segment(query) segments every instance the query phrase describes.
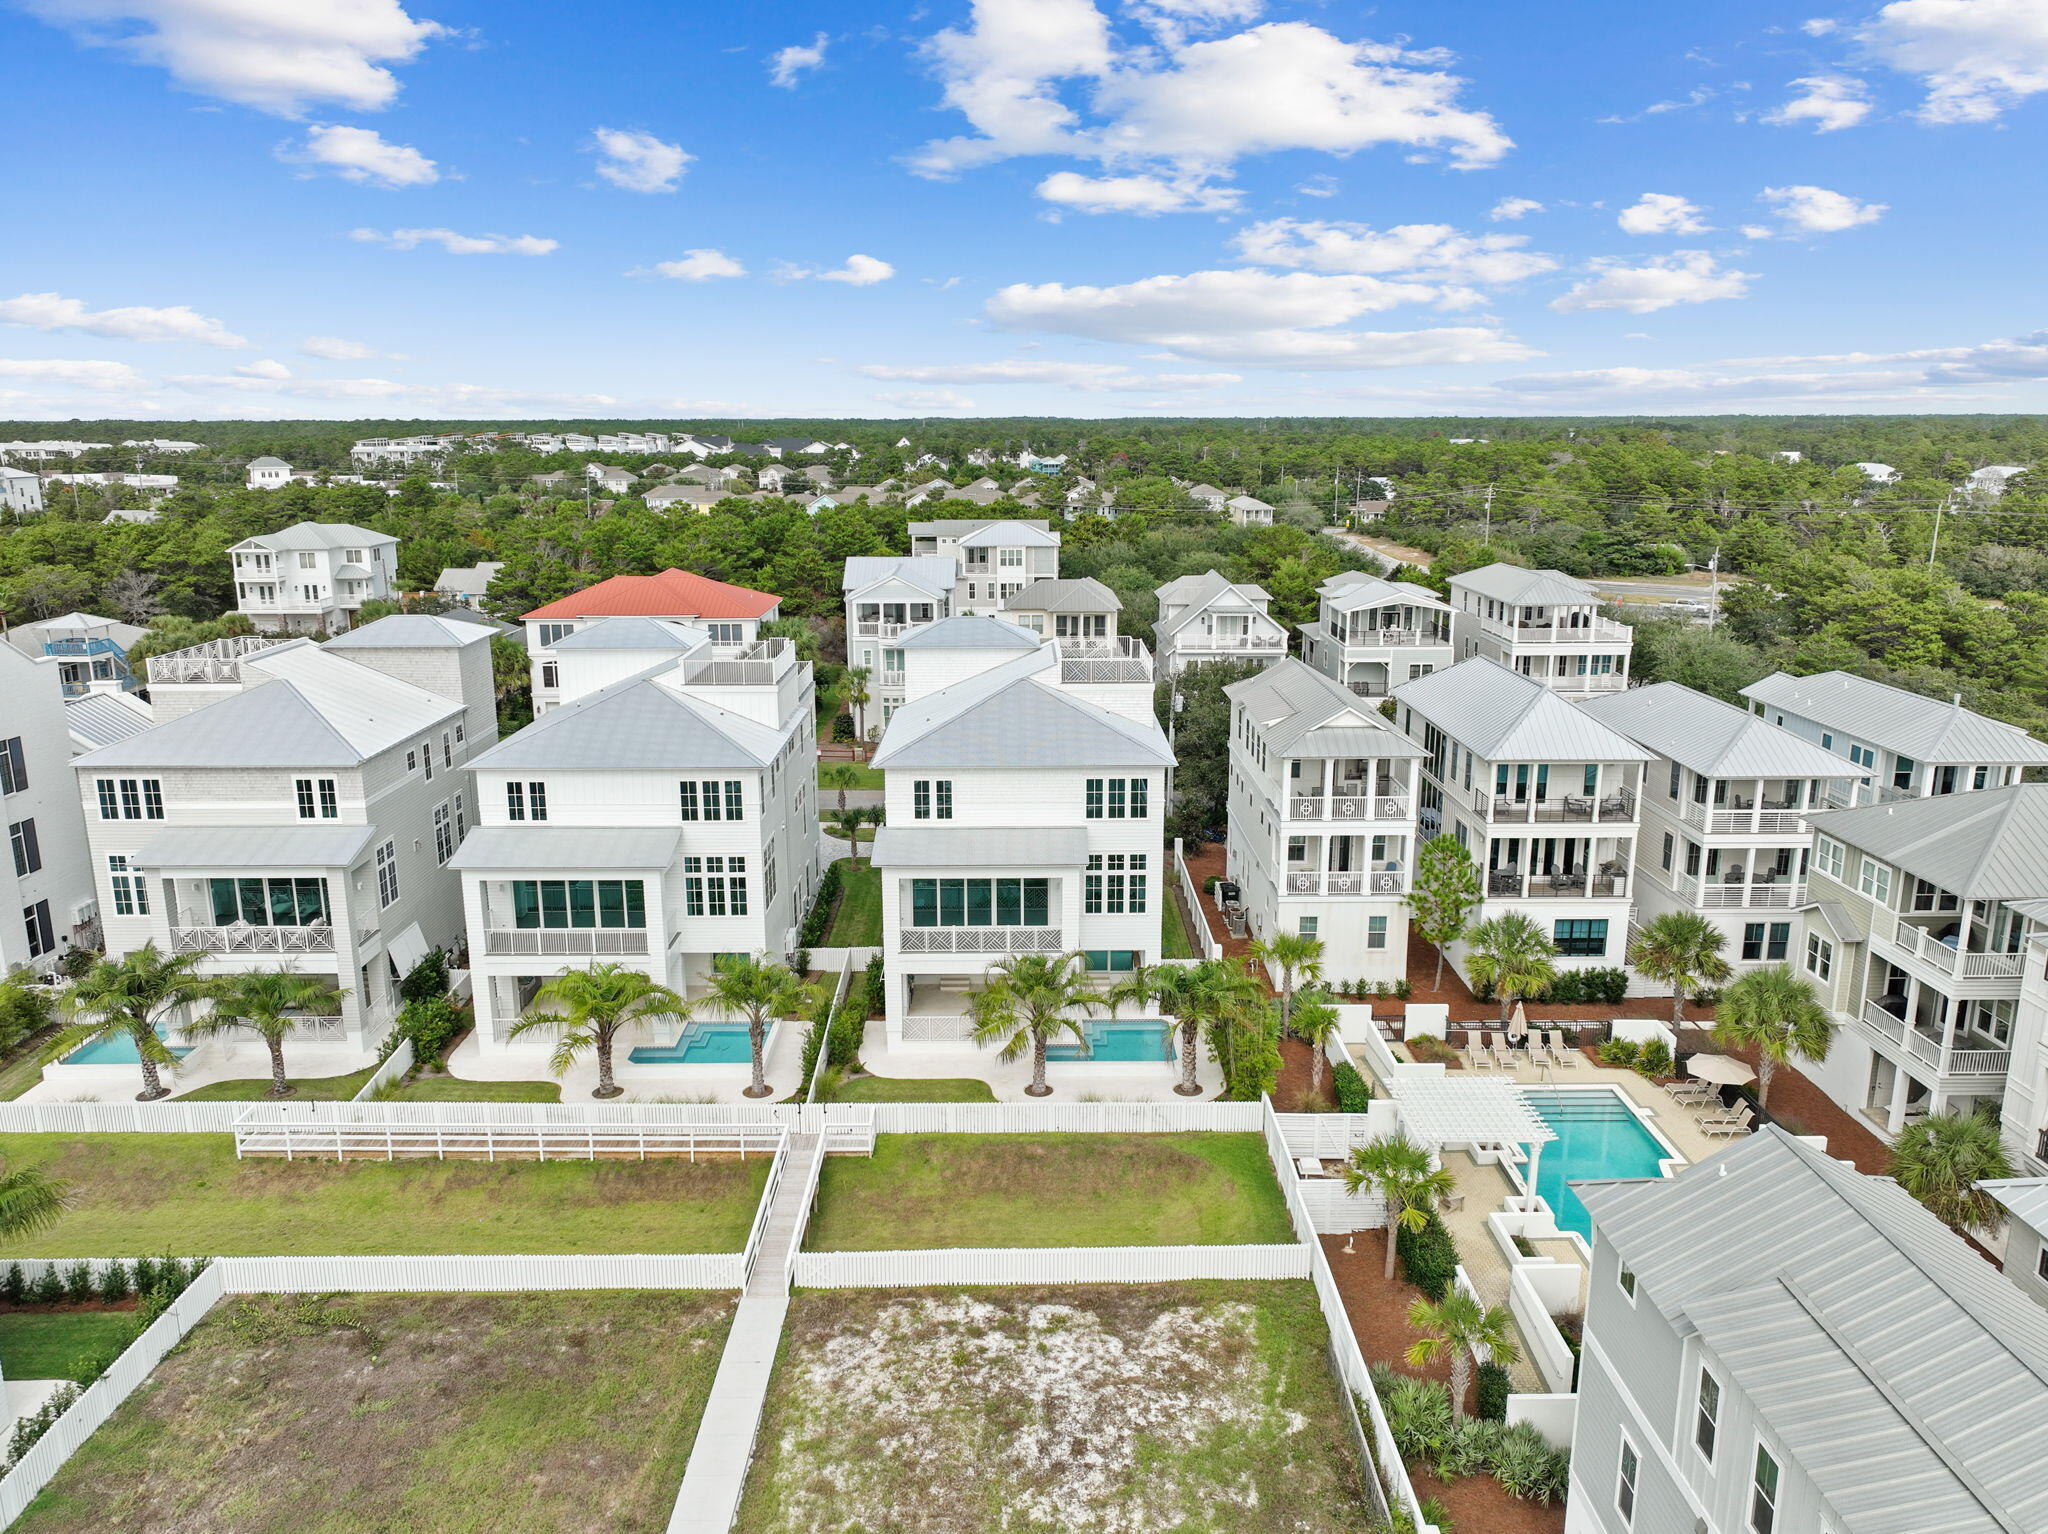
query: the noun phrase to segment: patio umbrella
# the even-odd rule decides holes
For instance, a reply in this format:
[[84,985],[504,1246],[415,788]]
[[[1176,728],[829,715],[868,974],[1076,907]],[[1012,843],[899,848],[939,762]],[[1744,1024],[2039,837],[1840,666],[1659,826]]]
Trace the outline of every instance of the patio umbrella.
[[1743,1085],[1755,1079],[1755,1070],[1736,1058],[1718,1054],[1701,1054],[1692,1056],[1686,1066],[1687,1074],[1697,1080],[1724,1085]]
[[1518,1000],[1513,1010],[1509,1026],[1509,1032],[1512,1037],[1527,1037],[1528,1025],[1525,1008],[1522,1002]]

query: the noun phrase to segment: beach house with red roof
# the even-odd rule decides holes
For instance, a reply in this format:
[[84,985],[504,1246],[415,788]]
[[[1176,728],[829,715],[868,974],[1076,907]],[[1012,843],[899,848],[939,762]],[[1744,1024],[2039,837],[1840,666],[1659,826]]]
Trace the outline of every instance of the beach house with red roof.
[[780,597],[671,567],[653,575],[619,575],[532,610],[522,616],[532,670],[532,689],[536,715],[560,702],[561,678],[555,647],[568,636],[610,618],[629,617],[665,620],[700,627],[717,647],[746,647],[758,640],[760,625],[780,617]]

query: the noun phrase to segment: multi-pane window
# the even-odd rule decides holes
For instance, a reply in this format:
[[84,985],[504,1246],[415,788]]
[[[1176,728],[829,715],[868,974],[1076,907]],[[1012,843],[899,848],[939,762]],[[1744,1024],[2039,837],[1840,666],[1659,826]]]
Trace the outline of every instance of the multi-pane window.
[[1889,866],[1865,855],[1860,861],[1858,881],[1858,888],[1878,905],[1888,905],[1891,890],[1892,872]]
[[96,788],[100,818],[104,820],[127,819],[164,819],[164,809],[159,779],[119,779],[96,779]]
[[741,623],[715,622],[706,625],[713,643],[732,645],[744,642],[744,629]]
[[1815,860],[1819,871],[1839,881],[1843,875],[1845,863],[1845,850],[1843,844],[1823,835],[1816,838]]
[[29,784],[22,738],[18,736],[0,740],[0,794],[11,794],[27,790]]
[[1617,1279],[1618,1285],[1626,1296],[1633,1302],[1637,1287],[1636,1275],[1632,1271],[1624,1267],[1618,1270]]
[[742,780],[684,780],[679,783],[679,818],[684,821],[737,821],[744,818],[744,794]]
[[1148,781],[1143,778],[1090,778],[1085,781],[1085,814],[1088,819],[1148,818]]
[[777,871],[774,845],[772,841],[764,848],[763,859],[763,883],[764,901],[772,906],[777,890]]
[[739,856],[707,856],[683,858],[685,913],[691,916],[743,916],[748,914],[746,859]]
[[1775,962],[1787,958],[1791,928],[1789,923],[1746,923],[1743,929],[1741,956],[1744,961],[1769,960]]
[[576,623],[540,623],[538,627],[538,640],[541,647],[551,647],[576,629]]
[[1089,856],[1084,877],[1084,914],[1144,914],[1147,909],[1148,895],[1147,854],[1097,854]]
[[1368,921],[1367,946],[1369,950],[1385,950],[1388,942],[1388,918],[1384,916],[1369,916]]
[[1714,1377],[1704,1368],[1700,1372],[1695,1415],[1694,1442],[1701,1456],[1710,1463],[1715,1457],[1720,1399],[1720,1387]]
[[114,914],[120,915],[147,915],[149,911],[147,880],[143,875],[130,869],[127,855],[111,854],[107,858]]
[[328,920],[326,880],[318,877],[274,877],[270,878],[215,878],[207,881],[214,926],[226,926],[238,924],[280,927],[305,927]]
[[48,900],[43,900],[22,908],[29,955],[34,958],[53,951],[56,947],[53,923],[51,919]]
[[560,686],[559,671],[559,663],[552,661],[542,662],[540,669],[540,685],[546,689],[556,689]]
[[507,819],[514,821],[544,821],[549,819],[545,781],[511,782],[506,783],[507,805]]
[[9,825],[9,839],[16,876],[25,876],[39,870],[42,866],[38,836],[34,820],[28,819]]
[[1639,1458],[1632,1444],[1623,1438],[1620,1448],[1619,1467],[1616,1495],[1616,1506],[1624,1524],[1632,1526],[1637,1496],[1637,1484],[1639,1473]]
[[400,885],[397,865],[395,841],[388,841],[377,848],[375,859],[380,908],[387,908],[400,898]]
[[1779,1464],[1763,1445],[1758,1444],[1753,1476],[1749,1523],[1755,1534],[1774,1534],[1779,1485]]
[[444,731],[442,735],[442,745],[443,765],[452,767],[452,747],[453,739],[451,733]]
[[454,843],[449,807],[444,805],[435,807],[433,814],[433,826],[437,865],[445,866],[452,855]]
[[1606,954],[1608,938],[1608,921],[1604,919],[1565,919],[1554,922],[1553,942],[1562,955],[1598,957]]
[[515,926],[521,928],[612,928],[645,929],[644,886],[639,880],[516,880],[510,883]]
[[1831,980],[1833,953],[1833,944],[1816,933],[1810,933],[1807,938],[1806,953],[1806,969],[1824,982]]
[[912,926],[933,927],[1049,926],[1049,880],[1044,878],[1003,878],[999,879],[912,879]]
[[953,784],[951,780],[913,780],[913,819],[953,819]]
[[298,778],[294,781],[298,818],[303,819],[338,818],[337,780],[330,778]]

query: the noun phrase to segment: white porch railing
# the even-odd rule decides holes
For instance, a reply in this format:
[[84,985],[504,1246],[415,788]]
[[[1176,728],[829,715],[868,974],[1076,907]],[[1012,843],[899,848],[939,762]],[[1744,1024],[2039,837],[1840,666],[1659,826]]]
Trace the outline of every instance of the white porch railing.
[[487,931],[486,952],[493,955],[611,955],[644,954],[648,952],[648,935],[644,929],[502,929]]
[[972,1020],[964,1015],[913,1014],[906,1017],[903,1025],[902,1036],[905,1043],[965,1042],[972,1039],[974,1028]]
[[2011,1050],[1995,1048],[1944,1048],[1942,1041],[1923,1032],[1874,1002],[1867,1002],[1859,1018],[1864,1029],[1944,1077],[1963,1076],[2004,1076],[2011,1067]]
[[905,953],[955,953],[976,954],[1059,953],[1064,951],[1062,928],[1054,927],[945,927],[913,928],[900,929],[899,951]]
[[1413,819],[1413,796],[1403,793],[1346,793],[1340,792],[1327,796],[1320,794],[1289,794],[1285,802],[1288,819],[1385,820],[1405,821]]
[[1256,651],[1279,651],[1285,649],[1286,641],[1283,635],[1243,635],[1210,633],[1186,635],[1177,641],[1177,648],[1184,652],[1198,650]]
[[214,927],[172,927],[173,951],[180,953],[332,953],[335,949],[335,934],[331,927],[283,927],[235,925]]
[[1718,884],[1708,883],[1698,890],[1699,904],[1705,909],[1766,908],[1789,908],[1805,903],[1806,885],[1793,883],[1779,884]]
[[1405,889],[1405,871],[1397,864],[1369,871],[1288,871],[1285,875],[1285,893],[1292,895],[1399,895]]
[[1893,924],[1892,937],[1897,946],[1950,974],[1969,978],[2020,979],[2024,972],[2023,954],[1966,951],[1936,939],[1928,930],[1900,917]]

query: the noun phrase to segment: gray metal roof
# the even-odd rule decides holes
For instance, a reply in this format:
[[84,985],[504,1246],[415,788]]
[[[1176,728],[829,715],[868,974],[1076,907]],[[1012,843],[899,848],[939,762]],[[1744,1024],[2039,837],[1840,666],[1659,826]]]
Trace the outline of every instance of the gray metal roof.
[[396,536],[345,523],[335,524],[302,522],[272,533],[254,536],[233,547],[240,548],[252,545],[273,551],[306,551],[352,547],[364,547],[397,541]]
[[504,565],[504,561],[481,561],[471,567],[445,567],[436,581],[435,590],[457,593],[485,590]]
[[1372,757],[1386,759],[1416,759],[1424,755],[1422,748],[1388,723],[1376,710],[1333,679],[1293,657],[1282,657],[1261,671],[1223,689],[1234,704],[1242,706],[1257,721],[1272,752],[1309,757]]
[[2002,788],[1876,804],[1815,814],[1810,821],[1823,832],[1962,898],[2015,901],[2048,894],[2048,784],[2020,784]]
[[1496,563],[1449,577],[1453,584],[1465,587],[1483,596],[1515,605],[1562,606],[1596,603],[1601,600],[1597,589],[1556,569],[1531,569],[1500,563]]
[[336,650],[395,648],[412,649],[435,648],[460,648],[489,641],[491,631],[472,622],[452,620],[440,615],[393,614],[349,630],[323,643],[322,649]]
[[1360,572],[1342,572],[1322,584],[1318,594],[1336,611],[1349,612],[1362,608],[1401,604],[1415,605],[1441,612],[1451,611],[1449,604],[1435,592],[1414,582],[1386,580]]
[[993,547],[998,546],[1059,547],[1060,536],[1047,530],[1041,525],[1017,520],[1000,520],[991,522],[959,538],[961,547]]
[[132,694],[106,692],[65,699],[65,723],[72,740],[84,749],[91,750],[119,743],[153,727],[154,722],[147,706],[132,700]]
[[761,768],[772,762],[783,741],[780,732],[695,697],[686,697],[652,679],[659,666],[553,709],[472,760],[470,766],[480,770],[592,770]]
[[335,767],[359,765],[364,759],[294,684],[285,681],[248,688],[127,739],[76,758],[75,765],[90,768],[133,767]]
[[1866,1176],[1771,1126],[1671,1178],[1575,1184],[1603,1242],[1611,1243],[1659,1313],[1696,1328],[1829,1504],[1855,1534],[2027,1534],[2048,1528],[2048,1316],[1889,1179]]
[[448,864],[457,869],[501,870],[612,869],[665,869],[674,863],[681,843],[682,831],[659,827],[611,828],[477,827],[467,835]]
[[962,614],[932,622],[906,632],[891,647],[902,649],[976,648],[981,649],[1036,649],[1042,642],[1041,637],[1013,623],[987,616]]
[[[1171,636],[1191,624],[1214,603],[1226,597],[1241,601],[1247,609],[1264,614],[1271,597],[1261,587],[1251,583],[1233,583],[1214,569],[1198,575],[1180,577],[1156,589],[1161,619],[1155,632]],[[1168,607],[1185,608],[1178,618],[1169,620],[1164,615]]]
[[[909,537],[934,539],[947,538],[958,540],[977,530],[992,525],[988,519],[959,519],[955,518],[907,523]],[[1010,527],[1028,527],[1043,532],[1048,530],[1049,522],[1036,519],[1005,519],[999,525]],[[994,481],[987,481],[991,487]]]
[[1859,775],[1846,759],[1754,714],[1674,682],[1663,682],[1582,700],[1577,706],[1632,740],[1704,776],[1715,778],[1847,778]]
[[1122,605],[1115,593],[1101,582],[1092,578],[1042,578],[1012,594],[1004,603],[1005,610],[1058,613],[1122,611]]
[[298,826],[256,825],[185,827],[163,831],[130,858],[134,866],[163,869],[311,868],[346,868],[352,866],[379,834],[375,824],[317,825]]
[[1043,827],[1006,828],[992,827],[944,827],[916,825],[880,827],[875,836],[872,859],[877,867],[959,867],[977,869],[1012,867],[1081,867],[1088,855],[1088,836],[1084,829]]
[[2032,738],[2022,729],[1965,709],[1957,701],[1935,699],[1839,671],[1803,676],[1775,673],[1741,690],[1745,697],[1924,763],[1945,764],[2009,763],[2048,764],[2048,746]]
[[554,651],[595,650],[649,650],[676,653],[710,642],[709,631],[679,622],[638,616],[620,616],[605,619],[574,631],[558,640],[549,648]]
[[1648,762],[1650,754],[1591,715],[1560,698],[1544,686],[1484,656],[1475,656],[1445,669],[1394,687],[1392,697],[1420,714],[1481,759],[1491,762],[1545,761]]
[[846,559],[842,580],[842,591],[848,594],[864,590],[884,580],[898,579],[941,598],[949,595],[961,570],[960,565],[948,556],[925,555],[904,557],[855,556]]
[[1042,678],[1057,676],[1054,647],[1043,646],[897,710],[872,761],[876,767],[1172,767],[1174,754],[1156,723],[1138,723],[1058,688]]
[[2048,1178],[2034,1177],[1983,1180],[1977,1186],[1989,1192],[2019,1221],[2038,1233],[2048,1233]]

